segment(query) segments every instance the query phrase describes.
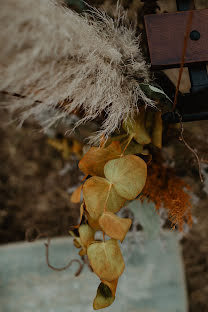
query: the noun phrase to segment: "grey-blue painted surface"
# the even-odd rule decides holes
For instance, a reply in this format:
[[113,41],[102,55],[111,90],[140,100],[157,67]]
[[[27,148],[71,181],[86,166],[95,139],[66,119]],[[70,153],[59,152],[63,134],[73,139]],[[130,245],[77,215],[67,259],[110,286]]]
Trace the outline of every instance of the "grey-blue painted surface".
[[[0,312],[89,312],[93,311],[92,304],[99,282],[98,278],[85,267],[83,271],[79,277],[74,277],[74,273],[77,269],[77,265],[75,262],[68,271],[60,272],[54,272],[47,267],[45,261],[45,248],[42,240],[34,243],[20,243],[8,245],[0,247]],[[160,240],[145,241],[142,249],[136,242],[130,250],[125,242],[123,253],[127,260],[125,272],[120,279],[117,292],[117,297],[113,305],[104,311],[109,312],[187,312],[186,291],[183,267],[179,246],[175,234],[171,232],[164,233],[163,244]],[[73,247],[71,238],[61,238],[52,240],[50,252],[51,264],[58,266],[62,266],[66,264],[70,258],[79,258],[76,254],[77,250]]]

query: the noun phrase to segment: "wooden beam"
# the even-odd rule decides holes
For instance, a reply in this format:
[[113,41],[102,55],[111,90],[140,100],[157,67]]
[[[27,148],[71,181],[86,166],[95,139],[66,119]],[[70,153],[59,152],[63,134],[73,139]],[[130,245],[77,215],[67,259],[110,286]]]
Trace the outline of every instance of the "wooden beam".
[[[180,65],[182,57],[182,53],[187,22],[189,11],[180,12],[148,15],[145,18],[146,29],[149,47],[150,55],[152,66],[159,69],[171,67],[176,67]],[[192,31],[197,31],[201,36],[191,36],[193,39],[189,38],[185,60],[185,64],[188,64],[198,62],[208,62],[208,9],[203,10],[194,10],[192,25]]]

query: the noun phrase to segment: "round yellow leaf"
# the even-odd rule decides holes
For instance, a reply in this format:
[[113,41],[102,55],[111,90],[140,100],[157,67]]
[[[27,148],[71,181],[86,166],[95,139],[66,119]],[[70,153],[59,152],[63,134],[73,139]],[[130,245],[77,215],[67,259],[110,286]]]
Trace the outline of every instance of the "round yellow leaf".
[[122,242],[124,239],[132,223],[132,220],[128,218],[121,218],[114,214],[110,212],[104,212],[100,218],[99,219],[99,223],[102,229],[106,234],[112,238],[119,240]]
[[94,241],[94,237],[95,231],[87,224],[82,224],[79,228],[79,233],[81,242],[84,247],[86,247]]
[[86,205],[86,209],[93,220],[94,219],[98,219],[104,211],[118,212],[125,202],[125,199],[120,196],[116,191],[113,185],[105,179],[100,177],[94,176],[96,177],[92,177],[86,181],[83,187],[83,192],[84,200]]
[[109,281],[110,282],[119,278],[119,276],[123,273],[125,266],[124,262],[119,246],[118,241],[113,239],[111,239],[105,242],[95,242],[88,246],[87,251],[88,258],[91,266],[94,272],[98,275],[101,280]]
[[104,168],[104,172],[107,179],[114,185],[115,189],[120,196],[129,200],[132,200],[138,196],[142,190],[146,182],[147,172],[147,166],[145,162],[139,157],[132,155],[128,155],[121,158],[112,160],[107,163]]

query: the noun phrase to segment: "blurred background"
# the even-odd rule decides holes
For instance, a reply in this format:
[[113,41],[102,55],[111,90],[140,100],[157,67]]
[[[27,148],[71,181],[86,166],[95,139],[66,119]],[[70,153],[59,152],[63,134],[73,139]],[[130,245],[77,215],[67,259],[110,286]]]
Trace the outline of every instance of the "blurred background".
[[[25,240],[25,232],[28,228],[36,227],[42,232],[48,233],[51,237],[68,235],[69,227],[77,223],[79,215],[79,206],[70,202],[70,195],[81,182],[83,176],[78,167],[78,162],[83,152],[88,147],[82,137],[87,137],[89,129],[82,129],[73,136],[68,137],[66,142],[63,137],[64,129],[58,128],[55,133],[44,134],[35,120],[27,120],[20,129],[15,123],[9,124],[9,117],[6,110],[1,109],[0,120],[0,130],[1,146],[0,161],[1,165],[0,174],[0,243],[5,244]],[[183,236],[181,240],[190,307],[190,312],[208,312],[208,306],[208,186],[208,121],[186,123],[184,135],[187,140],[196,151],[201,159],[205,160],[202,166],[202,172],[204,176],[204,183],[200,183],[197,164],[194,157],[190,152],[178,139],[178,129],[174,128],[164,140],[163,157],[174,169],[177,175],[186,181],[191,186],[192,214],[194,218],[194,224]],[[143,39],[143,50],[148,60],[147,46],[142,19],[144,14],[169,12],[176,11],[175,0],[149,1],[145,8],[140,0],[124,0],[120,2],[128,12],[128,16],[131,22],[136,24],[138,34],[142,33]],[[88,0],[88,4],[104,10],[112,16],[117,1],[109,0]],[[185,69],[182,81],[180,91],[186,93],[191,88],[188,74]],[[164,71],[176,86],[178,76],[178,68]],[[83,5],[76,1],[67,1],[67,5],[75,10],[80,11]],[[197,8],[208,8],[208,0],[195,0]],[[155,73],[159,84],[161,74]],[[172,86],[167,85],[170,93]],[[51,136],[56,139],[50,141]]]

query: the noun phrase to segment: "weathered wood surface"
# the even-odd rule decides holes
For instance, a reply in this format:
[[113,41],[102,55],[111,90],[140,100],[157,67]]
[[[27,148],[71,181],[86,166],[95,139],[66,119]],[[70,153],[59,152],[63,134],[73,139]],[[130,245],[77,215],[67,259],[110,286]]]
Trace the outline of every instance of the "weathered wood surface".
[[[145,16],[145,20],[148,42],[152,66],[160,68],[169,67],[177,67],[181,63],[184,40],[184,38],[186,31],[189,11],[185,12],[180,12],[149,15]],[[208,62],[208,8],[203,10],[195,10],[193,16],[191,31],[196,30],[200,33],[200,39],[196,41],[190,39],[189,36],[185,60],[185,64],[197,62]]]

